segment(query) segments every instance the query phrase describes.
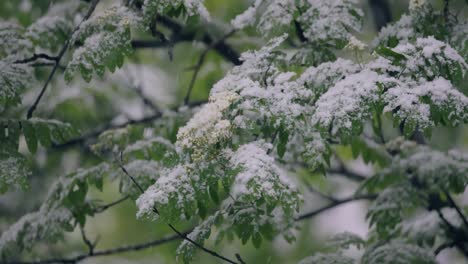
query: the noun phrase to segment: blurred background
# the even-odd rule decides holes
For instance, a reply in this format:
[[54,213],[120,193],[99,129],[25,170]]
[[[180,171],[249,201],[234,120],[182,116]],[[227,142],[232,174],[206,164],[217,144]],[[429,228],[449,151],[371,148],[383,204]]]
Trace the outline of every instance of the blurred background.
[[[212,22],[188,21],[186,25],[194,35],[195,41],[179,41],[172,47],[165,46],[136,49],[126,61],[123,68],[114,73],[87,83],[78,78],[68,86],[63,79],[63,68],[57,75],[46,95],[47,104],[42,104],[36,113],[40,117],[55,118],[81,128],[81,134],[86,135],[107,124],[117,125],[132,120],[138,120],[153,113],[152,105],[156,105],[160,109],[175,109],[182,104],[193,74],[193,69],[207,46],[200,40],[206,32],[216,40],[230,30],[229,21],[251,5],[250,1],[205,0],[205,4],[211,14]],[[270,242],[264,242],[259,250],[250,243],[243,245],[237,240],[220,244],[210,241],[205,245],[229,256],[239,252],[247,263],[294,263],[320,249],[326,239],[333,234],[348,231],[365,237],[368,231],[365,215],[366,202],[354,202],[343,205],[301,222],[296,233],[296,242],[290,244],[280,237]],[[40,149],[33,159],[33,173],[30,178],[30,187],[28,191],[10,192],[0,196],[0,232],[4,231],[21,216],[38,208],[47,193],[49,186],[59,176],[75,170],[79,167],[87,167],[99,163],[99,159],[90,152],[88,147],[95,139],[91,138],[51,149]],[[98,239],[97,249],[105,249],[149,241],[173,233],[164,224],[136,218],[136,208],[134,202],[128,199],[118,205],[87,220],[85,231],[91,240]],[[298,182],[304,193],[303,212],[309,211],[327,204],[327,199],[308,190],[308,185],[338,197],[346,197],[354,192],[357,186],[355,182],[339,175],[312,175],[306,172],[298,172]],[[363,31],[357,35],[360,39],[370,41],[376,36],[376,31],[387,23],[398,19],[408,8],[408,0],[361,0],[360,4],[366,15]],[[204,61],[194,85],[191,100],[193,104],[207,99],[210,89],[234,65],[214,51],[209,51]],[[175,252],[180,240],[140,251],[88,259],[82,263],[175,263]],[[0,5],[0,15],[3,20],[12,20],[27,26],[46,12],[49,7],[61,1],[39,0],[1,0]],[[24,254],[29,258],[71,256],[87,251],[78,229],[71,233],[65,233],[62,242],[51,244],[41,243],[30,252]],[[435,129],[430,143],[440,149],[446,149],[454,146],[467,148],[468,134],[465,127],[451,129]],[[266,42],[253,28],[235,34],[226,41],[237,53],[260,47]],[[118,184],[107,180],[104,184],[104,191],[93,190],[90,199],[101,200],[103,204],[119,199]],[[364,175],[371,175],[374,169],[359,159],[351,161],[350,149],[344,148],[339,150],[343,157],[350,157],[345,162],[350,169]],[[39,81],[23,100],[24,107],[30,105],[40,87],[41,79],[46,77],[50,69],[37,67],[36,71]],[[461,263],[454,250],[448,249],[438,256],[441,263]],[[181,115],[171,130],[164,133],[174,140],[177,128],[185,122],[190,114],[187,109],[187,115]],[[199,251],[194,263],[220,263],[216,258]],[[134,40],[151,41],[152,36],[136,31]],[[98,6],[96,12],[102,11],[113,4],[112,0],[103,1]],[[463,1],[454,1],[452,8],[464,5]],[[434,1],[435,6],[442,8],[442,1]],[[24,154],[28,152],[23,141]],[[468,193],[463,200],[468,203]],[[190,228],[188,224],[178,229]],[[157,128],[159,123],[150,124]]]

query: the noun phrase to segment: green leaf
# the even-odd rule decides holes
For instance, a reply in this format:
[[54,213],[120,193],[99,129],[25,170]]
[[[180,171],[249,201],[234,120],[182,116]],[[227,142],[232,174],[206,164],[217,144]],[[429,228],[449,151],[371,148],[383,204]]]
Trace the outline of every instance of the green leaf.
[[37,138],[43,147],[50,147],[52,143],[50,129],[48,125],[44,123],[39,123],[36,127],[35,131]]
[[407,59],[405,55],[398,53],[389,48],[382,46],[378,46],[375,51],[380,55],[387,58],[392,59],[396,62],[399,63],[397,62],[403,61]]
[[262,241],[262,237],[260,233],[258,232],[254,232],[252,236],[252,242],[255,248],[260,248]]
[[86,182],[77,181],[73,186],[72,184],[71,189],[68,195],[68,199],[70,200],[72,206],[82,204],[87,194],[88,186]]
[[260,231],[263,237],[267,238],[268,240],[272,240],[274,237],[275,232],[273,227],[272,224],[268,223],[265,224],[260,226]]
[[212,200],[217,204],[219,204],[220,201],[218,193],[218,182],[214,183],[215,184],[210,185],[209,190],[209,194]]
[[278,137],[279,141],[277,147],[277,151],[280,158],[282,158],[284,155],[286,151],[286,146],[288,142],[289,134],[289,133],[282,125],[280,129],[279,128],[279,133]]
[[203,203],[198,202],[197,205],[198,209],[198,213],[199,215],[202,219],[206,218],[208,211],[207,213],[207,209]]
[[35,130],[32,124],[27,122],[24,122],[23,125],[23,131],[28,148],[31,153],[35,153],[37,150],[37,138]]

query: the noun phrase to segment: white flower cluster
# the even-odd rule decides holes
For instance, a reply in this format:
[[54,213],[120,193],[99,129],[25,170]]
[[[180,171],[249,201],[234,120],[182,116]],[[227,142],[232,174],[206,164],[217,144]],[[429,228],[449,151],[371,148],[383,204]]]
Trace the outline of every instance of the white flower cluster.
[[147,19],[151,19],[158,15],[164,14],[166,12],[170,9],[176,9],[182,6],[185,12],[187,12],[188,16],[200,15],[204,20],[210,20],[210,16],[208,11],[204,5],[202,0],[144,0],[143,7],[142,7],[144,15]]
[[202,158],[204,154],[204,150],[208,147],[213,145],[220,141],[230,138],[232,127],[231,122],[223,117],[224,116],[223,112],[231,106],[239,97],[236,93],[228,91],[212,94],[210,97],[210,101],[202,107],[184,127],[180,128],[178,132],[176,145],[184,149],[189,149],[194,151],[192,158],[196,160]]
[[[183,165],[179,165],[173,168],[162,170],[157,181],[152,185],[137,199],[136,203],[138,208],[137,217],[142,217],[146,216],[152,218],[156,218],[159,216],[154,212],[158,211],[160,215],[165,217],[161,218],[169,223],[185,219],[185,212],[192,208],[195,201],[195,191],[192,184],[192,181],[186,169]],[[179,212],[176,214],[172,213],[174,212]]]
[[354,126],[369,118],[370,112],[367,110],[380,99],[378,82],[386,81],[378,73],[368,70],[364,70],[358,73],[350,75],[339,81],[324,94],[319,98],[316,104],[316,110],[312,118],[313,123],[317,123],[324,128],[331,128],[331,133],[334,135],[343,130],[348,133],[352,131]]
[[[468,120],[468,98],[454,87],[448,80],[440,77],[434,80],[412,87],[398,86],[390,89],[384,94],[384,99],[387,103],[384,109],[385,112],[392,113],[400,118],[398,120],[405,120],[417,123],[422,131],[434,125],[434,122],[431,115],[431,107],[433,112],[435,108],[447,112],[448,121],[454,126],[458,125],[463,121]],[[428,98],[431,102],[427,103],[422,102],[422,98]]]
[[409,8],[410,10],[414,10],[422,7],[427,3],[427,0],[411,0],[409,4]]
[[26,160],[25,158],[19,155],[15,156],[10,154],[8,158],[0,157],[0,193],[5,192],[9,187],[13,186],[18,189],[23,188],[27,185],[27,178],[31,173],[27,167],[25,166]]
[[357,1],[355,0],[330,0],[326,1],[318,0],[308,0],[304,7],[307,10],[297,19],[304,25],[304,35],[308,40],[313,42],[347,40],[352,36],[349,32],[349,29],[360,31],[362,24],[361,19],[363,15],[363,11],[356,7]]

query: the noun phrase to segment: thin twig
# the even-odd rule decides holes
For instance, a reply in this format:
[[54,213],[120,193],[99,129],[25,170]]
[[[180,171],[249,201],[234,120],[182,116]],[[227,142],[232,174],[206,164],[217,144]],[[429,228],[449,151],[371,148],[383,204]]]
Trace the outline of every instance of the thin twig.
[[366,180],[367,178],[366,176],[362,175],[350,170],[345,164],[343,160],[335,153],[335,156],[338,163],[338,168],[332,169],[334,168],[330,168],[328,171],[328,173],[335,174],[340,174],[345,176],[352,180],[360,182]]
[[[135,93],[139,96],[143,103],[145,105],[152,109],[154,113],[158,113],[161,112],[158,106],[149,98],[144,94],[143,88],[141,83],[137,83],[137,82],[131,74],[129,74],[129,81],[134,87]],[[137,68],[135,74],[139,74],[137,76],[140,80],[144,80],[143,71]],[[136,59],[136,63],[139,63],[139,59],[137,57]]]
[[73,35],[80,27],[83,22],[89,19],[90,15],[91,16],[100,0],[94,0],[90,2],[90,6],[87,12],[78,26],[74,30],[65,42],[65,43],[59,53],[55,59],[55,64],[50,73],[40,92],[36,98],[34,102],[28,110],[27,113],[27,119],[31,118],[33,114],[45,92],[49,84],[52,80],[58,68],[59,68],[60,62],[68,48],[70,44]]
[[[138,251],[152,247],[158,246],[166,243],[181,239],[179,235],[170,235],[172,236],[167,236],[161,239],[158,239],[144,243],[137,244],[110,249],[105,250],[95,251],[92,256],[88,253],[79,255],[75,257],[71,258],[62,258],[41,260],[31,261],[12,261],[2,262],[5,264],[43,264],[66,263],[77,263],[86,259],[91,258],[119,254],[132,251]],[[187,235],[193,230],[188,230],[181,233]]]
[[118,165],[122,171],[123,171],[126,176],[128,176],[138,189],[141,193],[142,194],[144,193],[144,189],[139,184],[133,176],[127,171],[122,162],[123,162],[123,152],[120,152],[120,162],[118,162]]
[[130,196],[124,196],[119,199],[115,201],[96,208],[94,211],[96,213],[100,213],[108,209],[125,201],[130,198],[128,197]]
[[43,53],[36,53],[31,57],[19,60],[14,61],[14,64],[22,64],[31,62],[35,61],[39,59],[43,59],[51,61],[54,61],[56,65],[56,63],[59,59],[59,57],[57,56],[53,56]]
[[242,264],[246,264],[246,263],[241,257],[239,253],[236,253],[235,255],[238,261]]
[[337,202],[340,200],[330,195],[324,193],[320,191],[310,184],[311,183],[305,182],[306,186],[309,191],[310,192],[316,194],[321,197],[329,201],[333,202]]
[[189,103],[190,97],[198,75],[204,62],[206,57],[210,50],[212,50],[215,46],[224,41],[231,36],[237,31],[233,30],[223,36],[222,38],[217,41],[214,42],[209,45],[205,49],[200,56],[195,66],[193,66],[193,71],[194,71],[191,79],[190,82],[187,93],[184,99],[184,104],[186,105]]
[[[174,34],[179,35],[174,39],[179,40],[185,40],[192,41],[197,39],[198,32],[192,30],[188,31],[177,21],[166,16],[157,16],[157,22],[158,22],[166,27],[171,30]],[[243,63],[242,62],[239,55],[237,51],[235,50],[224,41],[218,43],[212,48],[215,50],[222,56],[227,60],[231,62],[235,65],[239,65]],[[209,33],[205,32],[201,37],[201,41],[207,45],[213,44],[213,39]]]
[[358,196],[352,196],[347,198],[336,200],[336,201],[329,204],[313,211],[302,214],[297,217],[296,217],[295,221],[301,221],[306,219],[311,218],[323,212],[341,205],[344,204],[355,201],[362,200],[371,200],[376,198],[376,195],[362,195]]
[[81,224],[79,227],[81,235],[83,241],[86,245],[88,248],[88,253],[91,257],[94,253],[94,251],[96,244],[97,243],[92,243],[87,237],[85,231],[83,226],[82,228]]
[[436,211],[439,217],[446,226],[449,232],[452,233],[453,237],[453,240],[458,249],[462,252],[465,257],[468,257],[468,250],[467,250],[462,242],[464,240],[460,241],[459,239],[459,236],[463,235],[458,231],[458,229],[453,226],[445,217],[441,211],[440,209],[436,209]]
[[234,261],[229,259],[229,258],[223,256],[214,251],[207,248],[195,241],[191,239],[186,235],[188,234],[184,234],[176,229],[172,224],[168,224],[169,227],[177,234],[183,239],[188,241],[194,245],[198,248],[213,256],[232,264],[236,264],[238,263]]
[[437,247],[434,251],[434,255],[436,256],[442,251],[447,248],[450,248],[456,246],[456,243],[452,241],[444,243]]
[[[223,256],[212,250],[208,249],[202,245],[188,237],[187,235],[182,232],[181,232],[171,224],[167,224],[169,228],[179,236],[185,240],[191,243],[198,248],[213,256],[232,264],[236,264],[238,263],[228,258]],[[137,187],[142,194],[145,193],[143,189],[137,182],[129,173],[122,164],[119,163],[119,166],[126,176],[128,176]],[[154,205],[153,210],[156,214],[160,214],[158,210]],[[121,158],[122,160],[122,156],[121,154]]]

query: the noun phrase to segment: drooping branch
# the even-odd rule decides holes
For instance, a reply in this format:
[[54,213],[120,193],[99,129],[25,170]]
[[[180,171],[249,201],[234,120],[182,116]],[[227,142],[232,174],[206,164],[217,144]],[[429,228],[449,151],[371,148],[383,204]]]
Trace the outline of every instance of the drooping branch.
[[[176,227],[169,223],[166,225],[181,238],[189,242],[194,245],[194,246],[211,255],[228,263],[234,264],[238,263],[216,252],[205,247],[199,243],[193,240],[187,236],[189,234],[185,234],[177,229]],[[123,165],[119,163],[119,166],[126,176],[129,177],[142,194],[145,193],[143,189],[135,179],[126,169]],[[158,209],[154,206],[153,208],[153,212],[159,215],[159,213]]]

